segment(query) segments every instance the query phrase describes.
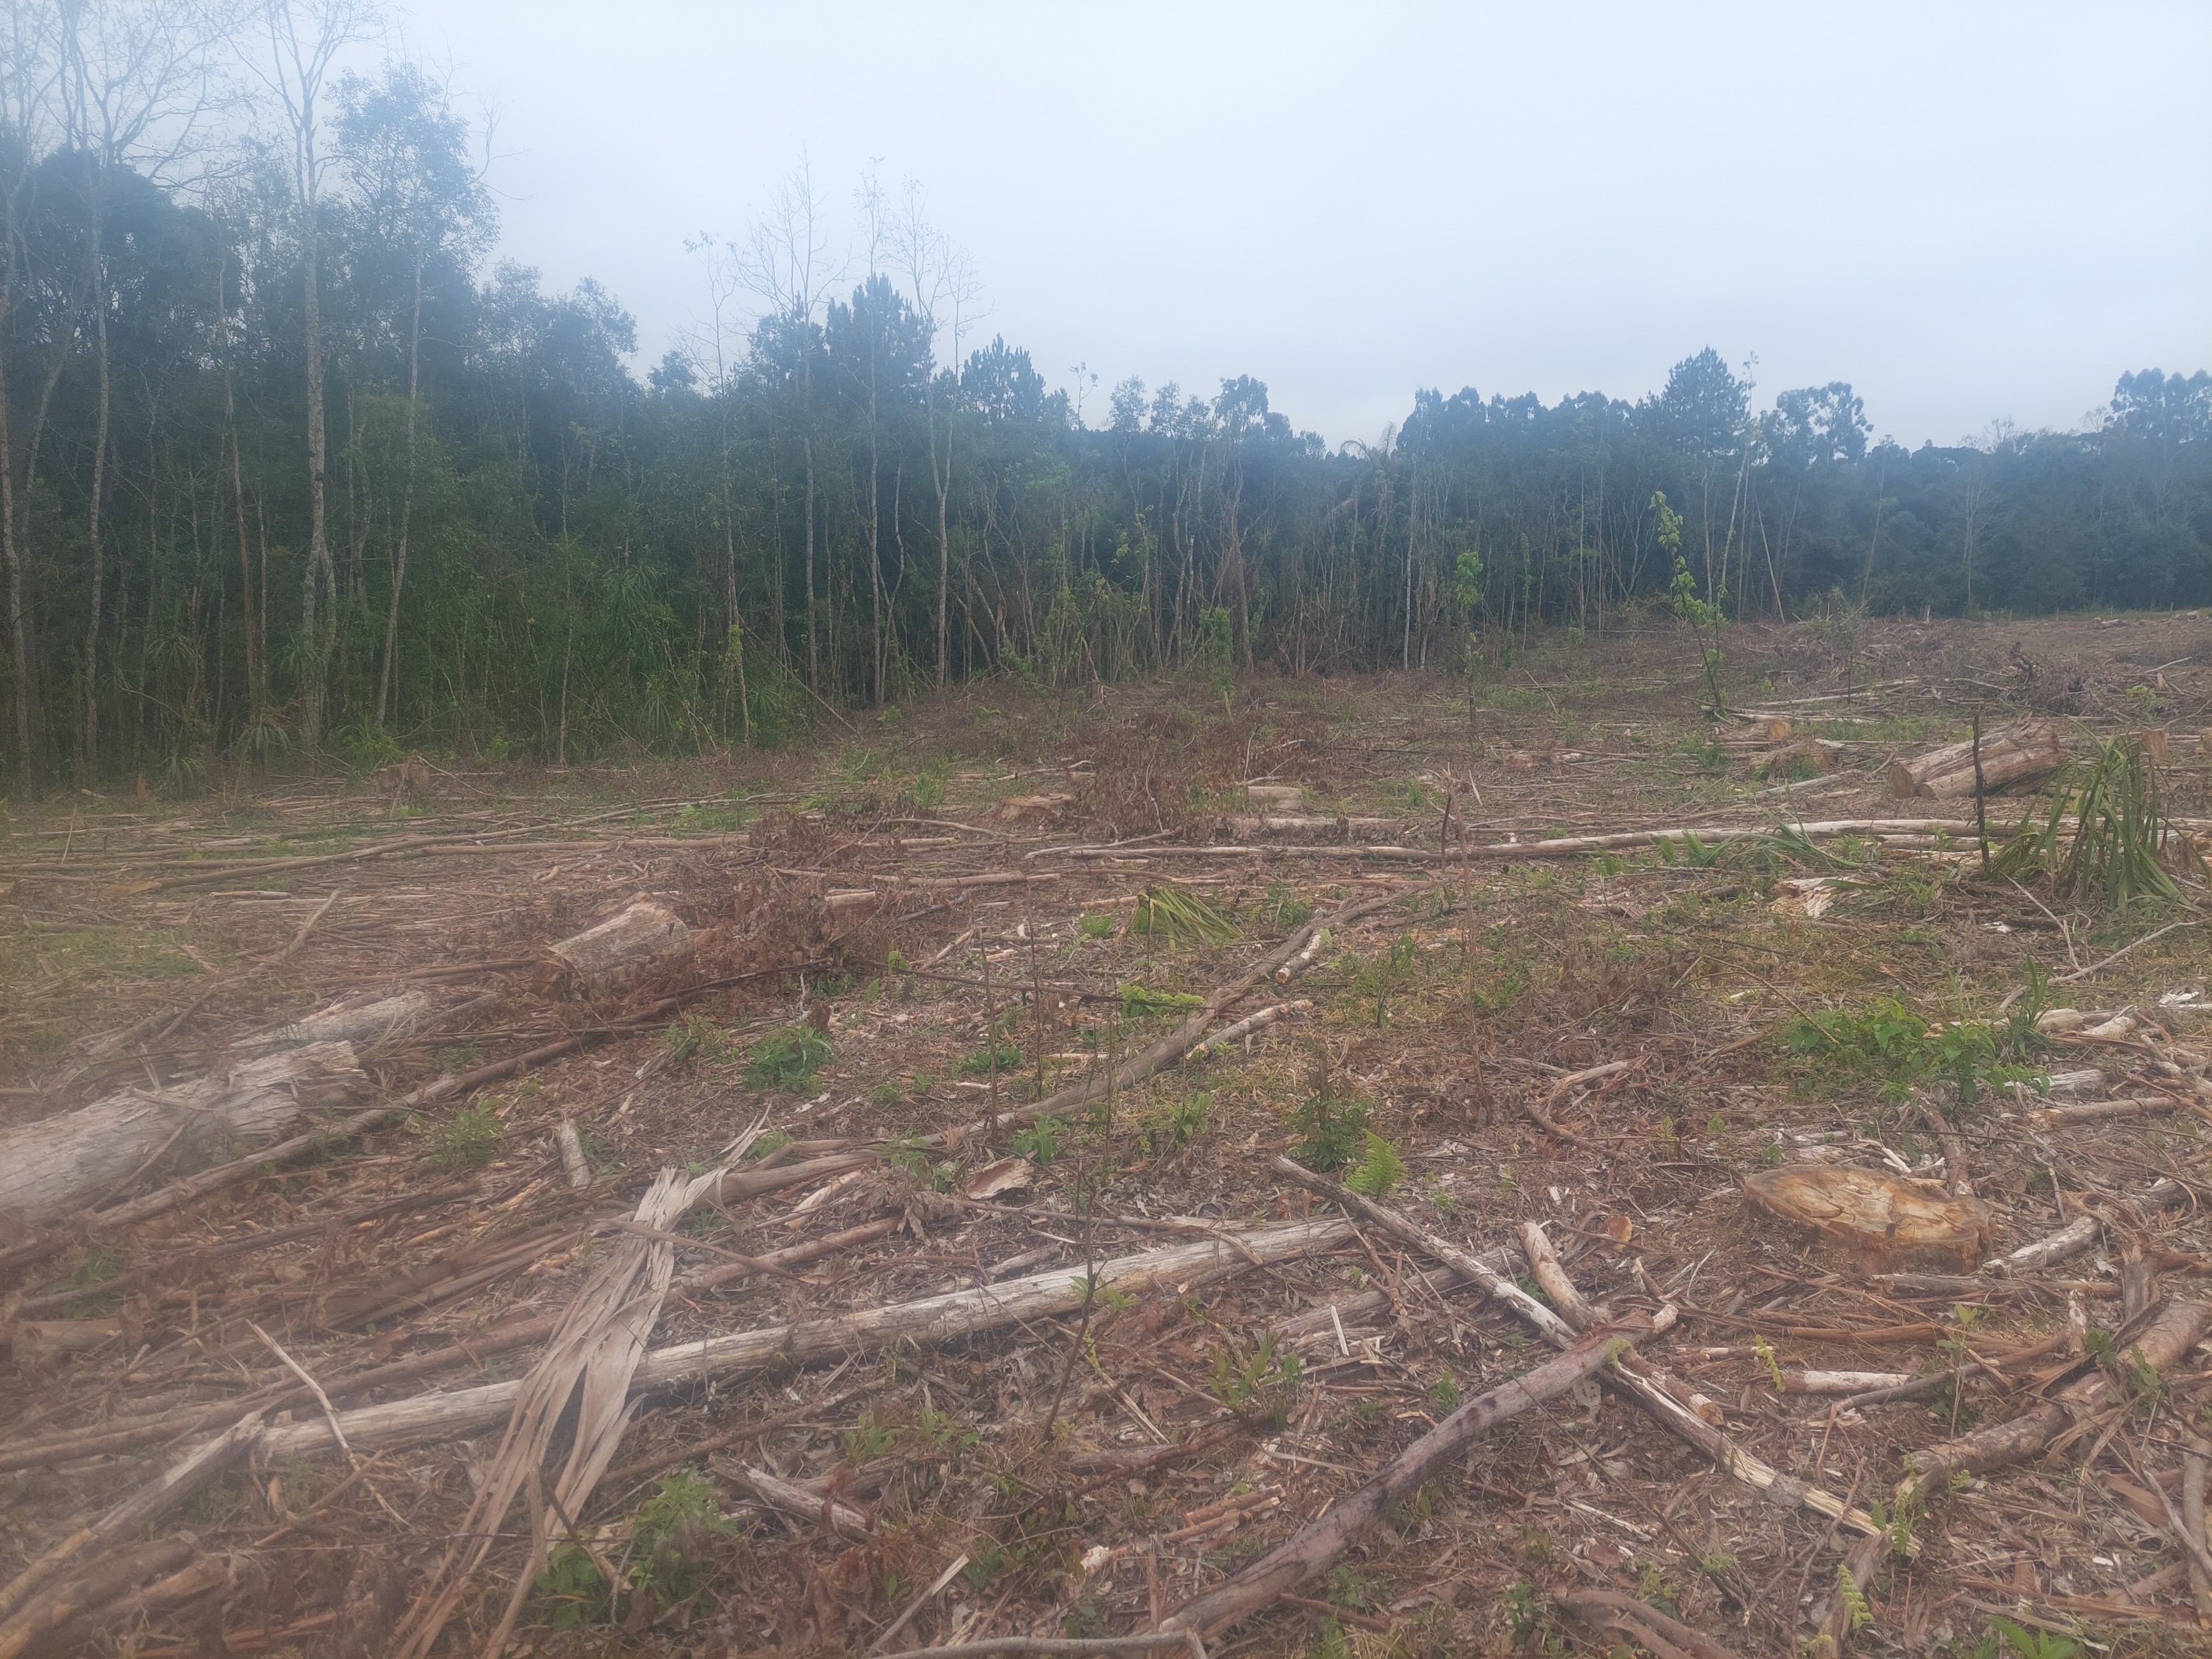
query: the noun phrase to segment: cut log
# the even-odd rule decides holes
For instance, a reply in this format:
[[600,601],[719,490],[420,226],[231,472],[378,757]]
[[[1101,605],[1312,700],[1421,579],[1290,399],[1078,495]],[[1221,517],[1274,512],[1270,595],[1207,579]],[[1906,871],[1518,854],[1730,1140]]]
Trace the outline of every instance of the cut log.
[[241,1060],[207,1077],[160,1090],[127,1090],[0,1135],[0,1211],[36,1225],[118,1194],[135,1178],[160,1164],[170,1175],[270,1140],[307,1112],[343,1104],[365,1093],[369,1085],[349,1043],[321,1042]]
[[[836,1316],[693,1340],[647,1352],[633,1374],[640,1390],[679,1388],[776,1364],[878,1352],[907,1341],[927,1347],[1074,1310],[1084,1304],[1083,1275],[1058,1267],[1019,1279]],[[1163,1285],[1182,1289],[1225,1273],[1331,1249],[1351,1237],[1343,1221],[1322,1219],[1277,1225],[1115,1259],[1098,1265],[1097,1284],[1134,1296]],[[507,1418],[522,1384],[507,1382],[360,1408],[337,1414],[348,1442],[356,1451],[368,1452],[424,1443],[477,1432]],[[330,1424],[319,1417],[276,1426],[264,1435],[259,1452],[268,1459],[320,1454],[334,1448]]]
[[240,1051],[303,1047],[319,1042],[372,1043],[401,1029],[417,1025],[430,1011],[430,999],[420,991],[410,991],[366,1001],[340,1002],[297,1021],[238,1040],[232,1047]]
[[[1979,787],[1987,793],[2047,777],[2065,763],[2067,756],[2057,726],[2033,720],[1983,733],[1979,747]],[[1972,799],[1978,787],[1974,744],[1970,741],[1940,747],[1912,758],[1892,762],[1887,776],[1893,794],[1899,798]]]
[[539,981],[547,994],[564,994],[589,1000],[627,991],[653,974],[675,967],[690,952],[691,932],[672,912],[653,900],[639,898],[620,912],[582,933],[547,946],[547,963]]
[[1255,813],[1297,814],[1303,811],[1304,805],[1303,787],[1294,785],[1254,785],[1245,786],[1245,796],[1248,807]]

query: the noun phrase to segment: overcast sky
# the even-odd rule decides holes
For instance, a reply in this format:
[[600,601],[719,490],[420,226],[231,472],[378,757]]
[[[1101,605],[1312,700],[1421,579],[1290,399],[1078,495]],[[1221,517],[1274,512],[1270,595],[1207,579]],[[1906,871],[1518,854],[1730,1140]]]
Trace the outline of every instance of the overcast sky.
[[864,172],[925,184],[934,219],[969,251],[984,286],[988,322],[1063,386],[1080,362],[1099,377],[1084,412],[1097,424],[1112,384],[1131,374],[1211,394],[1224,375],[1252,374],[1299,427],[1370,441],[1407,411],[1415,387],[1640,397],[1700,346],[1756,366],[1760,405],[1786,386],[1848,380],[1881,434],[1949,444],[2002,416],[2026,427],[2078,425],[2126,368],[2212,366],[2212,3],[1605,5],[1044,4],[717,4],[658,0],[439,0],[411,14],[411,45],[452,64],[464,102],[495,105],[505,254],[540,267],[550,286],[596,276],[635,313],[647,366],[703,309],[703,271],[684,242],[703,230],[738,235],[802,156],[840,210]]

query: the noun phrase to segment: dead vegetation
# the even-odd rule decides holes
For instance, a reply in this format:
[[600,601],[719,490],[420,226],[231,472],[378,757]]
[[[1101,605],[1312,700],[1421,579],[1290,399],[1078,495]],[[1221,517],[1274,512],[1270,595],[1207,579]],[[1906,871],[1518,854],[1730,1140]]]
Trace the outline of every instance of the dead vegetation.
[[[2199,1651],[2212,1595],[2205,1533],[2207,985],[2203,903],[2202,625],[2178,617],[2124,627],[1865,625],[1844,653],[1816,630],[1738,631],[1741,718],[1700,720],[1702,684],[1666,639],[1553,645],[1469,681],[1255,682],[1229,698],[1103,688],[1083,710],[952,703],[828,756],[675,773],[459,777],[424,765],[396,790],[330,782],[171,805],[78,801],[9,819],[0,872],[0,1653],[1121,1652],[1923,1654],[2029,1658]],[[2085,715],[2056,719],[2069,760],[2048,783],[1900,803],[1888,769],[2054,707],[2052,684]],[[307,1056],[325,1081],[272,1101],[261,1072]]]

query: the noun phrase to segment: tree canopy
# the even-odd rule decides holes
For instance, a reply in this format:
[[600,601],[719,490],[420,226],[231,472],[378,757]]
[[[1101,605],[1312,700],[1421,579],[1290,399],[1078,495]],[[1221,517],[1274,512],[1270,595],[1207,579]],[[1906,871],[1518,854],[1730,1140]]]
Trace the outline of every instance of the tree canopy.
[[1458,662],[1471,636],[1556,621],[1597,629],[1668,599],[1676,553],[1660,545],[1665,511],[1700,600],[1729,617],[1790,615],[1827,601],[1942,614],[2212,604],[2212,375],[2129,371],[2093,427],[1912,449],[1876,441],[1859,398],[1842,381],[1764,394],[1711,348],[1689,356],[1646,398],[1416,392],[1401,427],[1379,444],[1329,447],[1271,408],[1264,383],[1238,375],[1208,396],[1127,380],[1083,417],[1016,342],[972,339],[974,283],[947,239],[868,180],[856,195],[863,254],[841,270],[810,179],[799,175],[745,241],[696,247],[707,328],[640,374],[633,319],[596,283],[550,293],[536,271],[490,258],[497,219],[471,126],[419,64],[334,71],[376,20],[339,3],[268,3],[224,33],[150,4],[21,3],[0,92],[0,569],[6,584],[0,745],[15,787],[118,775],[187,781],[220,758],[331,748],[362,762],[429,744],[566,759],[628,744],[675,750],[781,741],[819,701],[866,706],[982,673],[1060,682],[1218,665],[1297,672]]

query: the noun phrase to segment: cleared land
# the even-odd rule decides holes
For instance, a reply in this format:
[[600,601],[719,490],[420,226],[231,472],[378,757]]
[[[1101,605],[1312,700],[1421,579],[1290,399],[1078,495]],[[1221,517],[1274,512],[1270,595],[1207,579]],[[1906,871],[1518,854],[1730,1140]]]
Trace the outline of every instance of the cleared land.
[[[1986,725],[2049,720],[2075,757],[2148,731],[2169,813],[2195,829],[2212,812],[2212,624],[2170,617],[1733,630],[1727,719],[1704,719],[1696,647],[1668,629],[1541,641],[1478,675],[1090,688],[1056,698],[1000,686],[823,731],[812,752],[550,774],[425,765],[179,802],[82,796],[12,811],[0,844],[0,1146],[98,1121],[154,1137],[113,1169],[78,1159],[0,1218],[0,1654],[479,1651],[507,1615],[538,1651],[841,1652],[1151,1631],[1191,1602],[1211,1653],[1795,1652],[1820,1632],[1856,1652],[1971,1652],[1994,1625],[2130,1652],[2196,1652],[2206,1386],[2209,985],[2201,875],[2128,906],[1982,871],[1969,797],[1898,799],[1887,769]],[[1844,1249],[1747,1200],[1747,1182],[1856,1169],[1972,1218],[1966,1247]],[[1468,1433],[1351,1532],[1214,1622],[1260,1564],[1447,1420]],[[249,1130],[223,1117],[241,1067],[319,1036],[349,1051]],[[2000,840],[2048,796],[1990,797]]]

